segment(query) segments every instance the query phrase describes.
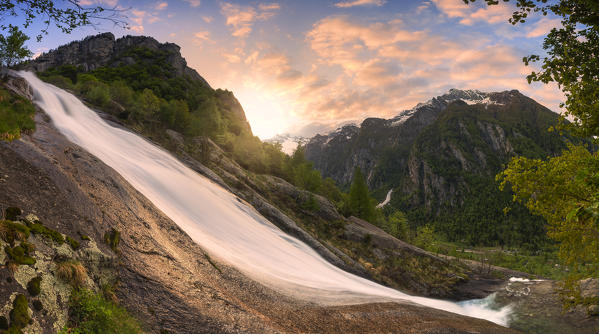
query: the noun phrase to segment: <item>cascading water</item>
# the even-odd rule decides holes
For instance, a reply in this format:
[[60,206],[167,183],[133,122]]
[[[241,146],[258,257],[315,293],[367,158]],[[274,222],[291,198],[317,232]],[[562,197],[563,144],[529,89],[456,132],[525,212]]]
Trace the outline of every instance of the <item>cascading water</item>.
[[411,302],[438,309],[492,321],[506,326],[509,309],[493,310],[479,303],[460,304],[427,298],[411,296],[348,273],[330,264],[304,243],[286,234],[263,217],[250,206],[240,201],[231,193],[185,166],[168,153],[135,134],[109,125],[73,95],[65,91],[43,82],[30,72],[19,72],[20,76],[26,79],[34,91],[35,103],[50,116],[54,124],[69,140],[90,152],[116,171],[176,223],[197,243],[211,254],[235,267],[248,276],[276,289],[313,301],[332,304],[348,304],[372,301],[386,301]]

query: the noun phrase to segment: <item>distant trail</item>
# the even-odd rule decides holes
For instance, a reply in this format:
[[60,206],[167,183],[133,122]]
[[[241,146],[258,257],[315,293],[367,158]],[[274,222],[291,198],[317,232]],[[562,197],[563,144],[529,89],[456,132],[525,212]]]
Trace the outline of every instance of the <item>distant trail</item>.
[[351,304],[378,301],[412,302],[447,311],[484,319],[505,325],[509,311],[508,307],[498,311],[487,308],[484,303],[467,303],[462,305],[450,302],[408,295],[343,271],[329,263],[303,242],[286,234],[267,220],[250,206],[237,200],[236,196],[185,166],[167,152],[133,133],[110,126],[74,96],[67,92],[45,83],[29,72],[18,73],[29,82],[34,92],[35,103],[50,116],[54,124],[68,139],[82,147],[111,167],[175,222],[196,242],[212,255],[235,267],[250,277],[279,290],[310,301],[332,304]]
[[391,195],[393,191],[393,189],[390,189],[387,194],[385,200],[377,205],[376,207],[379,208],[383,207],[389,203],[391,199]]

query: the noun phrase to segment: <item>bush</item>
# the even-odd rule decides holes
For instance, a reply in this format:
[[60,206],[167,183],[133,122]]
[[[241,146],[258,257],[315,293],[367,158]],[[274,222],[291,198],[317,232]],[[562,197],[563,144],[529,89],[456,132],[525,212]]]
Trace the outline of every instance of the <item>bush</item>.
[[22,132],[35,129],[35,123],[33,119],[36,109],[30,101],[13,94],[4,89],[0,88],[0,140],[5,140],[9,141],[20,138]]
[[91,88],[84,96],[93,104],[101,107],[106,105],[110,100],[110,93],[107,86],[102,84],[98,84]]
[[22,294],[18,294],[13,302],[13,308],[9,314],[11,322],[11,328],[15,328],[20,329],[26,327],[30,321],[30,317],[28,311],[28,303],[27,298]]
[[71,296],[69,312],[70,314],[70,321],[67,327],[60,333],[87,333],[118,334],[142,333],[139,322],[130,315],[125,309],[110,301],[105,299],[101,294],[92,292],[86,289],[80,289],[73,292]]
[[0,316],[0,330],[7,330],[8,328],[8,319],[4,316]]
[[32,234],[38,234],[44,237],[45,238],[52,240],[60,245],[61,245],[65,242],[64,238],[61,233],[58,232],[54,230],[48,228],[41,224],[37,223],[33,224],[32,223],[29,227],[29,228]]
[[82,287],[85,283],[87,278],[87,272],[85,268],[80,262],[72,260],[57,263],[56,273],[58,277],[68,283],[72,286],[76,288]]
[[33,306],[36,311],[42,311],[43,309],[43,305],[40,300],[37,299],[32,302],[32,304]]
[[40,288],[42,278],[39,276],[33,278],[28,282],[27,286],[27,290],[31,296],[37,296],[39,295],[41,291],[41,286]]

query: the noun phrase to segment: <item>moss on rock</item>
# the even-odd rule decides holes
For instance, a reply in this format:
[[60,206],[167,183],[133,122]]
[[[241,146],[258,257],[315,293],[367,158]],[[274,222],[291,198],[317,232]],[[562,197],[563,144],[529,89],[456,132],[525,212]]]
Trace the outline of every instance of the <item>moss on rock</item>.
[[42,278],[41,276],[37,276],[30,280],[27,284],[27,290],[31,296],[37,296],[40,294],[41,290],[40,286]]
[[9,317],[10,315],[10,328],[16,328],[20,329],[26,327],[31,319],[29,314],[27,298],[22,294],[18,294],[13,302],[13,308],[10,312]]
[[55,242],[60,245],[61,245],[65,242],[64,238],[61,233],[60,233],[45,226],[39,223],[34,223],[29,226],[31,233],[40,235]]

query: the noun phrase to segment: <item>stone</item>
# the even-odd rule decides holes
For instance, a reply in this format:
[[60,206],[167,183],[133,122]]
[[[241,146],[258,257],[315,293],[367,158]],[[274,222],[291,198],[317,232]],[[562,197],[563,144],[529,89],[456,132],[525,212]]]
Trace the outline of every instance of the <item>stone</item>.
[[595,304],[594,305],[590,305],[587,309],[587,313],[592,316],[599,316],[599,305]]

